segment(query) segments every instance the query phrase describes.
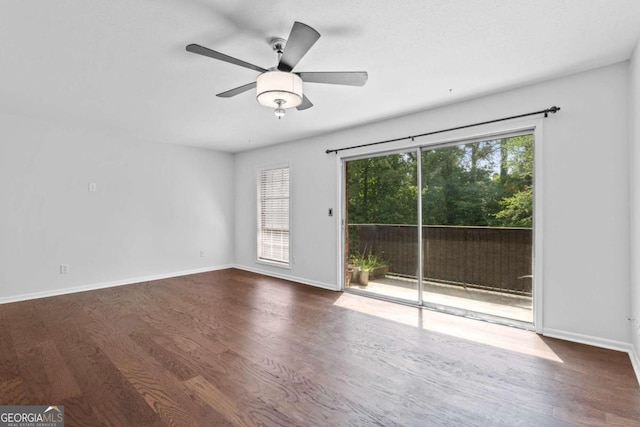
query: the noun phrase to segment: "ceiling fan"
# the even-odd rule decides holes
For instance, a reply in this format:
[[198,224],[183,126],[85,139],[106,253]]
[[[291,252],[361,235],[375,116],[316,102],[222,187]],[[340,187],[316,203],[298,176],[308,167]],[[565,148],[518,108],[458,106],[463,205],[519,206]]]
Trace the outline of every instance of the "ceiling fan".
[[185,47],[187,51],[216,59],[260,72],[255,81],[218,94],[218,97],[229,98],[255,88],[258,102],[262,105],[274,108],[275,114],[279,119],[283,117],[286,109],[293,108],[304,110],[314,106],[303,93],[303,82],[357,86],[362,86],[367,82],[368,76],[367,72],[362,71],[352,72],[293,72],[294,68],[320,37],[319,33],[310,26],[296,21],[293,25],[288,40],[277,38],[271,40],[272,49],[278,54],[278,64],[274,67],[267,69],[238,59],[196,44],[190,44]]

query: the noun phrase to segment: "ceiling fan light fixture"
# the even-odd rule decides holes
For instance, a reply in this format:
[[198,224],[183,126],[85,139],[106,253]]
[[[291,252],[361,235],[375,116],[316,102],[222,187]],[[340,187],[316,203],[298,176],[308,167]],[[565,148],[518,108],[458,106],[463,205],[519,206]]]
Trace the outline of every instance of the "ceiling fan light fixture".
[[265,72],[259,75],[256,81],[256,87],[257,99],[260,104],[267,107],[283,109],[293,108],[298,106],[302,103],[303,97],[303,87],[302,80],[297,74],[273,70]]

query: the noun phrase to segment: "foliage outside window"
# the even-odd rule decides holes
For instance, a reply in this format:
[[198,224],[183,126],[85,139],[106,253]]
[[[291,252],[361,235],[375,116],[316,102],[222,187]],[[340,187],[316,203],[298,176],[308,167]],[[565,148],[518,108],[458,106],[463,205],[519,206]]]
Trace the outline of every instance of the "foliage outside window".
[[[423,225],[513,227],[532,227],[533,211],[533,134],[523,135],[425,150],[422,154],[422,175]],[[402,154],[349,161],[347,172],[348,224],[416,224],[417,171],[415,153]]]

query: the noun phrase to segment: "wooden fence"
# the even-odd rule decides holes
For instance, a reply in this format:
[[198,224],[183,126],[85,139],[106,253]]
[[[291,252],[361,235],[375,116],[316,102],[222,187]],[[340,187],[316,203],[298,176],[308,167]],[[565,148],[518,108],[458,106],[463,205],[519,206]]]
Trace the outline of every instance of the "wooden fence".
[[[423,276],[426,280],[531,294],[532,280],[532,229],[527,228],[460,227],[454,226],[423,226],[422,237],[424,251]],[[350,252],[373,253],[381,256],[390,263],[390,273],[416,277],[418,265],[417,226],[368,224],[364,225],[349,225]]]

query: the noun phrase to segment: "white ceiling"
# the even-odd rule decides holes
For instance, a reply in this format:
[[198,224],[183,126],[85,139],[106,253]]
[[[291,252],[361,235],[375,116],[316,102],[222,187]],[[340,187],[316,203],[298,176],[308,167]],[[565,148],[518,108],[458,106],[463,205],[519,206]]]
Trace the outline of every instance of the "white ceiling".
[[[640,0],[350,0],[303,1],[299,0],[91,0],[0,0],[0,112],[84,125],[146,140],[208,147],[233,152],[304,138],[520,85],[628,59],[640,34]],[[305,84],[305,93],[316,106],[305,111],[292,110],[279,122],[271,110],[258,105],[251,91],[227,100],[214,95],[254,80],[257,72],[187,52],[185,45],[196,43],[266,68],[276,64],[276,57],[266,40],[276,36],[286,38],[295,20],[313,26],[322,36],[294,71],[369,71],[369,82],[363,87]]]

